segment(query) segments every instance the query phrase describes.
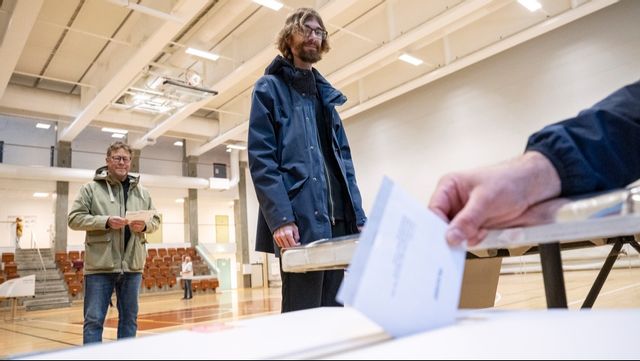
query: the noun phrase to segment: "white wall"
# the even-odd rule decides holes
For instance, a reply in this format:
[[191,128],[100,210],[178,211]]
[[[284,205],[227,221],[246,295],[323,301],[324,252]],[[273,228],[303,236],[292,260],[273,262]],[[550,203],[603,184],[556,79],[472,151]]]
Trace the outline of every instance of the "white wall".
[[[54,212],[55,204],[55,199],[52,195],[55,191],[55,182],[33,181],[0,179],[0,198],[2,202],[0,209],[0,247],[15,247],[15,218],[19,215],[23,220],[23,234],[20,245],[24,248],[32,248],[30,244],[32,233],[35,244],[38,248],[47,248],[51,246],[49,228],[55,226]],[[33,192],[46,192],[51,195],[46,198],[33,198]],[[21,190],[17,191],[14,188],[16,182],[20,182]]]
[[[0,141],[5,141],[3,152],[3,163],[12,164],[24,164],[44,166],[50,165],[51,152],[50,147],[55,145],[55,124],[50,121],[40,121],[33,119],[19,119],[15,117],[0,115]],[[51,125],[50,129],[39,129],[35,127],[38,122],[46,123]]]
[[388,175],[426,204],[440,176],[449,171],[485,165],[516,156],[523,151],[528,135],[547,124],[575,115],[578,111],[593,104],[618,88],[640,78],[640,1],[623,1],[486,60],[345,121],[346,129],[350,142],[366,211],[370,209],[383,175]]
[[228,216],[229,222],[229,243],[235,243],[236,239],[235,232],[235,224],[233,199],[221,200],[209,191],[198,190],[198,233],[199,243],[217,243],[217,239],[215,225],[215,215],[221,215]]

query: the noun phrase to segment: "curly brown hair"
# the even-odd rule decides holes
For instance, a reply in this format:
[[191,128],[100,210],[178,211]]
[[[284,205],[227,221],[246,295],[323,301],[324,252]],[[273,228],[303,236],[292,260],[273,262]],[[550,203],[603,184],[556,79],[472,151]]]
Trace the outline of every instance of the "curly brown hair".
[[132,151],[131,147],[127,144],[121,141],[116,141],[110,145],[107,151],[107,157],[108,157],[113,153],[120,149],[123,149],[131,155]]
[[[324,25],[323,21],[318,12],[310,8],[299,8],[289,15],[286,20],[284,26],[280,31],[276,39],[276,45],[283,57],[291,60],[294,58],[288,43],[293,32],[300,31],[304,28],[304,23],[311,18],[315,19],[323,29],[327,29]],[[328,35],[322,42],[320,49],[321,54],[327,53],[330,49],[329,40],[328,42]]]

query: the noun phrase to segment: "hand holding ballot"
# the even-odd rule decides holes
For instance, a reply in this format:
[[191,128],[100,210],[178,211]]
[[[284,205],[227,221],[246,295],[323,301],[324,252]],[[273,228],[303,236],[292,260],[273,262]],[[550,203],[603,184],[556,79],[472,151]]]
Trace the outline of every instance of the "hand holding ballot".
[[138,221],[147,222],[151,220],[151,218],[157,214],[156,211],[152,210],[141,210],[137,211],[127,211],[126,214],[126,219],[130,222]]
[[109,228],[114,229],[121,229],[128,224],[133,232],[140,232],[144,231],[147,222],[149,222],[157,213],[153,210],[141,210],[139,211],[127,211],[125,218],[114,216],[109,217],[107,224]]
[[128,220],[125,218],[114,216],[110,216],[108,219],[107,224],[107,228],[115,229],[116,230],[120,229],[124,227],[128,224]]
[[464,247],[449,247],[445,240],[446,223],[423,205],[405,193],[389,179],[385,179],[376,198],[371,216],[361,236],[352,261],[338,295],[338,300],[358,310],[383,327],[389,334],[398,337],[448,325],[454,322],[459,302],[466,251]]
[[146,222],[149,222],[157,213],[153,210],[141,210],[137,211],[126,211],[126,219],[129,223],[130,228],[134,232],[143,232],[146,227]]

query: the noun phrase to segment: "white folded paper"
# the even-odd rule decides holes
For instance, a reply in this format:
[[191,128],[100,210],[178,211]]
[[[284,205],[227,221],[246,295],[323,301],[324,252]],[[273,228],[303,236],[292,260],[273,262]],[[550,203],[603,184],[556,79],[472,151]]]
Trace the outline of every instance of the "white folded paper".
[[156,211],[152,210],[140,210],[138,211],[127,211],[126,214],[125,218],[130,222],[135,221],[144,221],[145,223],[151,220],[152,217],[157,214]]
[[373,210],[361,236],[353,258],[338,295],[338,300],[355,308],[383,327],[391,335],[397,337],[424,331],[454,323],[460,295],[466,250],[462,247],[450,248],[445,239],[446,223],[395,185],[390,179],[385,178],[375,201]]

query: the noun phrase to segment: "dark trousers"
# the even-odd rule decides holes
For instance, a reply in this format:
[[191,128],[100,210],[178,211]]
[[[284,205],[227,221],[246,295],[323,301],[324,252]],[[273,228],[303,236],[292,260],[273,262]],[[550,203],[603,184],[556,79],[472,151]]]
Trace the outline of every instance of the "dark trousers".
[[184,297],[182,297],[186,299],[190,299],[193,297],[192,294],[192,279],[184,279]]
[[[282,313],[313,308],[335,306],[341,307],[343,305],[336,301],[336,296],[344,276],[344,270],[319,271],[303,273],[294,273],[282,271],[282,266],[280,268],[282,283]],[[336,225],[332,227],[332,237],[337,237],[349,234],[345,222],[337,220]]]
[[96,343],[102,342],[103,326],[114,289],[117,297],[117,307],[119,316],[117,334],[117,339],[135,337],[137,332],[138,298],[142,277],[142,273],[103,273],[101,274],[89,274],[84,276],[84,311],[83,334],[83,344]]

